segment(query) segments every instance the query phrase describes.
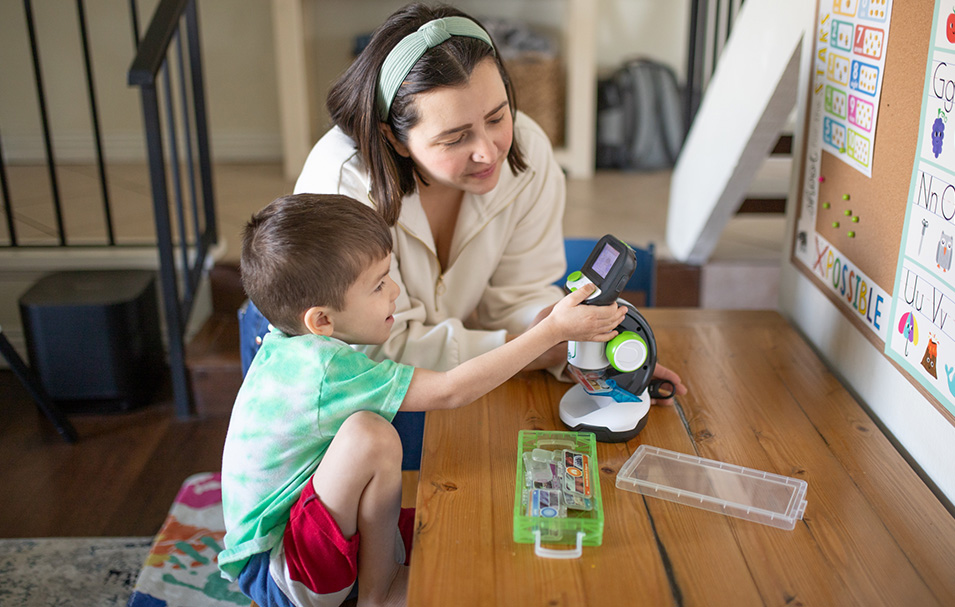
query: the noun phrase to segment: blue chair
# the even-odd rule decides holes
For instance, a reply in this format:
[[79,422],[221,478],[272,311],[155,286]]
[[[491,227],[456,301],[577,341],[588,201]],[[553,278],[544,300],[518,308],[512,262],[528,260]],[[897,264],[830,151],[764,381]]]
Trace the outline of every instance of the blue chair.
[[[238,312],[242,374],[244,378],[261,343],[262,339],[269,331],[269,323],[251,300],[246,300]],[[420,470],[420,464],[425,413],[421,412],[398,412],[394,418],[393,423],[399,435],[402,445],[403,451],[402,470]]]
[[[636,256],[636,268],[625,288],[625,292],[638,292],[645,295],[645,301],[642,307],[651,307],[655,306],[656,282],[655,247],[651,242],[646,249],[630,245]],[[569,274],[580,269],[586,261],[599,239],[580,238],[565,238],[565,252],[567,263],[567,269],[563,278],[553,284],[563,287]]]
[[269,331],[269,323],[251,300],[247,299],[239,309],[238,314],[240,341],[240,353],[242,377],[246,375],[254,357],[260,346],[263,338]]

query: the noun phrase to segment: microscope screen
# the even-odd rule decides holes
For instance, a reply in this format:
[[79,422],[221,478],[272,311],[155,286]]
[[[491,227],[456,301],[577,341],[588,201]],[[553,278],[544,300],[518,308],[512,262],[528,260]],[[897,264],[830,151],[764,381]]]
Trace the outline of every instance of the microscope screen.
[[593,270],[602,278],[606,278],[607,274],[613,266],[615,261],[619,255],[619,251],[613,248],[610,244],[606,244],[604,248],[599,255],[593,264]]

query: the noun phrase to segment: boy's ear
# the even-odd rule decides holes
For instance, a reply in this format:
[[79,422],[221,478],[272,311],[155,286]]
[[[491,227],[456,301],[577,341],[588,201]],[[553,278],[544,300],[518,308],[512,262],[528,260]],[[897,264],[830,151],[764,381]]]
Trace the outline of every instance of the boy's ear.
[[332,336],[333,330],[333,321],[327,312],[327,308],[322,306],[315,306],[307,309],[303,316],[303,322],[308,331],[315,335]]
[[410,157],[410,153],[407,147],[396,138],[389,124],[385,122],[379,122],[379,129],[381,133],[388,141],[396,152],[401,156],[406,158]]

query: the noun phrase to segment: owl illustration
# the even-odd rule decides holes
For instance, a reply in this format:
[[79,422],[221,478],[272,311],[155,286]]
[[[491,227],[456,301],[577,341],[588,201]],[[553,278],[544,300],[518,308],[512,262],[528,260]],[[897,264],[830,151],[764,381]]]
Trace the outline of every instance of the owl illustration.
[[952,261],[953,236],[947,234],[943,231],[941,234],[937,248],[936,259],[937,267],[946,272],[950,270]]
[[932,377],[937,379],[936,365],[937,365],[937,342],[934,336],[930,334],[929,341],[921,364]]

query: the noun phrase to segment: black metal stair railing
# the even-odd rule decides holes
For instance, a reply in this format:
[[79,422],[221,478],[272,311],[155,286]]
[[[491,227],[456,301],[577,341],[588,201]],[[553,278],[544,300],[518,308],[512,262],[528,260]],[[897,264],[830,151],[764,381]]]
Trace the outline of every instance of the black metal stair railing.
[[192,395],[185,363],[184,333],[200,283],[207,272],[210,249],[218,241],[212,182],[211,160],[199,38],[198,14],[195,0],[161,0],[139,45],[137,53],[128,73],[128,83],[140,89],[160,265],[160,276],[168,341],[169,361],[177,415],[185,418],[193,413]]
[[[0,196],[3,204],[6,232],[5,236],[0,238],[0,249],[96,246],[118,246],[108,183],[107,170],[91,52],[91,44],[85,0],[75,0],[76,16],[86,91],[102,210],[104,233],[102,240],[92,242],[86,237],[75,242],[68,237],[68,227],[64,218],[65,201],[61,191],[51,123],[50,108],[43,68],[38,30],[42,29],[42,23],[38,23],[32,0],[22,0],[23,13],[36,96],[40,130],[49,188],[51,212],[54,226],[49,239],[21,239],[18,234],[15,209],[15,195],[11,188],[1,138],[0,143]],[[132,26],[132,47],[134,51],[139,36],[136,0],[129,0],[130,19]]]
[[71,206],[60,183],[51,113],[43,66],[40,41],[49,7],[37,15],[33,0],[21,0],[36,96],[39,124],[50,198],[50,225],[41,225],[42,236],[21,237],[17,224],[37,226],[27,213],[18,213],[16,197],[25,190],[12,188],[0,127],[0,197],[4,218],[0,228],[0,250],[49,248],[67,251],[88,248],[158,247],[161,285],[168,342],[168,355],[177,413],[181,418],[193,413],[192,396],[185,364],[184,331],[195,304],[198,287],[208,272],[210,248],[218,242],[196,2],[187,0],[161,0],[141,40],[137,0],[127,0],[135,58],[127,74],[127,83],[140,88],[156,230],[155,239],[121,234],[114,224],[116,202],[111,199],[104,145],[85,0],[75,0],[76,21],[86,88],[85,95],[92,131],[93,152],[100,193],[103,230],[101,237],[73,236],[66,218]]

